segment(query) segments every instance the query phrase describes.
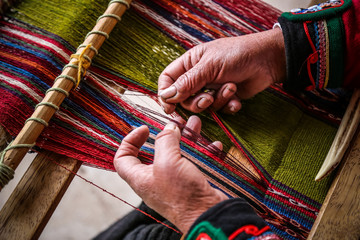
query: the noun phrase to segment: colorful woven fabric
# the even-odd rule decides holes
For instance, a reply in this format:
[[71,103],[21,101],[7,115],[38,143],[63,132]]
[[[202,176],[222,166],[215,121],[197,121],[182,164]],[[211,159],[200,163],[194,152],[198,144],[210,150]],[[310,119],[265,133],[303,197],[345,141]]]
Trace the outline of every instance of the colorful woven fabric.
[[[146,0],[134,2],[98,55],[80,85],[63,104],[37,142],[35,150],[47,149],[113,171],[112,158],[123,137],[135,127],[145,124],[150,128],[151,136],[139,153],[144,162],[152,163],[154,137],[164,126],[161,116],[135,104],[116,90],[121,86],[156,99],[157,77],[166,65],[195,45],[221,37],[242,35],[271,28],[280,12],[259,1],[221,1],[213,0],[187,1]],[[210,183],[232,197],[245,197],[278,235],[289,239],[305,239],[315,219],[331,181],[331,176],[320,183],[312,181],[330,146],[343,112],[345,101],[329,107],[329,103],[339,102],[338,96],[330,91],[311,92],[297,96],[284,92],[280,86],[274,86],[244,103],[243,109],[234,116],[221,116],[214,113],[200,115],[204,124],[203,138],[195,139],[182,138],[182,154],[196,164],[208,177]],[[14,136],[19,132],[23,125],[63,67],[68,62],[71,54],[107,6],[106,1],[66,1],[55,0],[49,1],[25,0],[15,8],[16,12],[10,17],[5,17],[0,24],[0,123]],[[232,156],[207,148],[207,144],[214,140],[224,141],[226,151],[233,145],[239,148],[247,162],[254,167],[256,174],[247,171],[243,164]],[[183,110],[177,109],[184,116],[188,114]]]

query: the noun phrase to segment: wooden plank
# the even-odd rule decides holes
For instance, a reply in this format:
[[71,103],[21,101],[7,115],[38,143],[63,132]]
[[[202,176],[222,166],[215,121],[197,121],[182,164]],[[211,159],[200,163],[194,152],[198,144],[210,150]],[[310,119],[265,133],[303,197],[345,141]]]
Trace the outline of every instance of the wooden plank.
[[72,180],[74,176],[68,171],[54,163],[51,159],[66,167],[72,171],[76,172],[81,165],[80,161],[49,152],[46,153],[37,156],[26,172],[9,198],[0,213],[0,239],[35,239],[39,237],[42,231]]
[[6,130],[0,125],[0,151],[1,151],[6,148],[6,147],[11,140],[11,138],[10,134],[8,134]]
[[308,239],[318,240],[319,239],[352,239],[356,240],[360,239],[360,134],[358,130],[355,139],[338,170],[337,176],[334,180],[325,200],[318,216],[309,235]]

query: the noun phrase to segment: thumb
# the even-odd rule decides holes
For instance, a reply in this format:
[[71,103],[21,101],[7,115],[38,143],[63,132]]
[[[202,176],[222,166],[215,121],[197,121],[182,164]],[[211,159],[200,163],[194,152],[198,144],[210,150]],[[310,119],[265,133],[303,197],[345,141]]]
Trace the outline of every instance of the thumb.
[[165,89],[160,92],[159,96],[167,103],[178,103],[183,101],[190,97],[193,94],[197,92],[201,89],[206,85],[206,79],[211,79],[210,76],[205,76],[209,72],[204,70],[204,66],[201,64],[196,64],[196,65],[178,77],[176,81],[172,85]]
[[155,143],[155,155],[154,164],[158,165],[169,166],[167,165],[172,163],[171,162],[179,160],[181,157],[180,150],[180,146],[179,146],[181,135],[180,130],[176,124],[171,122],[165,126],[165,127],[163,131],[157,135]]

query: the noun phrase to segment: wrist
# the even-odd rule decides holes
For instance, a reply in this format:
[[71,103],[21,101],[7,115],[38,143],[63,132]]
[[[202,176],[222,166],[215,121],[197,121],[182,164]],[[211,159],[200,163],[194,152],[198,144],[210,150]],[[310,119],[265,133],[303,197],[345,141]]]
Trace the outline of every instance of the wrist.
[[183,234],[186,234],[195,221],[205,212],[209,209],[221,202],[222,202],[229,199],[226,195],[219,191],[214,195],[212,196],[205,197],[199,201],[194,201],[190,203],[183,208],[177,210],[175,214],[173,214],[173,218],[172,219],[168,218]]
[[280,27],[276,27],[268,31],[270,35],[271,43],[272,41],[271,45],[274,51],[273,52],[273,64],[274,74],[273,83],[277,83],[282,82],[286,79],[286,61],[285,48],[284,39],[283,35],[282,30]]

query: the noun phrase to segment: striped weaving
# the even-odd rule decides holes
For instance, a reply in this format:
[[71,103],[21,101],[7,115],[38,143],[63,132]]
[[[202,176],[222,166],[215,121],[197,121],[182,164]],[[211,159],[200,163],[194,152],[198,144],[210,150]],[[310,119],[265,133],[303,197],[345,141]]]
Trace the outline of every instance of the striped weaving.
[[[121,95],[118,90],[123,87],[156,100],[156,83],[158,75],[168,64],[190,48],[200,43],[223,37],[241,35],[270,29],[280,13],[275,9],[259,1],[176,0],[172,1],[160,0],[150,1],[144,0],[134,2],[101,50],[78,88],[71,93],[37,141],[35,151],[50,150],[83,161],[88,164],[110,170],[114,170],[112,163],[113,155],[124,137],[134,128],[145,124],[149,126],[151,135],[141,150],[140,157],[145,163],[151,163],[153,158],[153,145],[155,136],[164,126],[163,118],[149,109],[139,106],[130,100],[126,93]],[[229,197],[245,197],[278,235],[286,239],[306,239],[327,192],[332,176],[319,183],[312,182],[330,146],[347,102],[341,100],[337,91],[308,92],[294,95],[286,92],[278,84],[244,103],[243,108],[238,114],[229,116],[205,113],[200,115],[204,124],[203,138],[196,140],[183,137],[181,145],[183,155],[197,165],[213,186],[222,189]],[[13,137],[17,134],[51,85],[79,44],[106,7],[106,1],[65,1],[55,0],[51,1],[25,0],[15,7],[14,13],[2,19],[0,25],[0,122]],[[214,139],[224,141],[226,152],[234,144],[242,153],[243,157],[255,170],[256,174],[252,174],[233,156],[211,150],[205,146]],[[178,108],[178,113],[185,117],[190,113]]]

